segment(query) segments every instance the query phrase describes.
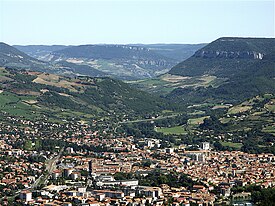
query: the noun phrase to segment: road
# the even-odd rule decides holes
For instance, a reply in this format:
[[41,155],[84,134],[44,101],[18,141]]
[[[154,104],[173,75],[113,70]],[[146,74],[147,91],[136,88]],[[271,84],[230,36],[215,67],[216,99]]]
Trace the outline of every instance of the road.
[[59,152],[58,155],[52,158],[47,161],[45,171],[47,171],[47,173],[45,175],[43,174],[32,184],[31,189],[32,190],[45,183],[45,182],[56,168],[56,164],[59,160],[64,150],[64,146]]
[[179,115],[180,114],[175,114],[171,115],[165,116],[160,116],[156,118],[144,119],[137,120],[133,120],[122,122],[118,122],[118,124],[123,124],[132,123],[143,122],[154,121],[164,119],[175,117]]
[[[64,150],[64,148],[63,148],[59,151],[58,155],[52,158],[47,161],[45,171],[47,171],[46,175],[43,175],[43,174],[33,183],[29,189],[31,191],[38,187],[39,186],[45,183],[45,182],[52,173],[56,167],[56,164],[60,158]],[[22,190],[23,189],[16,191],[14,196],[8,196],[8,198],[14,198],[18,195],[19,195]],[[0,200],[1,201],[6,197],[1,197]]]

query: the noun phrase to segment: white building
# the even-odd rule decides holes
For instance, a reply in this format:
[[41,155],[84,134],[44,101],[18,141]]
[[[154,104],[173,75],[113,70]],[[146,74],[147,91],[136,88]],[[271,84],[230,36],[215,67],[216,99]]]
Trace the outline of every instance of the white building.
[[78,192],[82,192],[82,193],[86,192],[86,187],[78,187]]
[[201,144],[201,148],[204,150],[209,150],[210,148],[210,143],[208,142],[202,142]]
[[32,199],[32,192],[28,191],[29,190],[25,190],[21,192],[19,196],[21,200],[23,200],[25,202],[31,201]]
[[148,148],[150,149],[154,147],[160,148],[159,147],[161,146],[160,141],[161,140],[155,139],[147,139],[146,142]]
[[115,185],[126,186],[137,186],[138,184],[138,180],[134,180],[136,179],[132,180],[121,180],[105,181],[99,181],[95,184],[98,186],[111,186]]
[[163,195],[162,190],[161,188],[157,187],[152,187],[142,186],[138,186],[137,188],[136,186],[136,191],[139,195],[143,195],[147,197],[153,197],[151,198],[156,199]]
[[169,154],[174,153],[174,148],[167,148],[165,149],[166,153],[171,153]]
[[68,147],[67,146],[66,151],[71,154],[74,153],[74,149],[72,147]]

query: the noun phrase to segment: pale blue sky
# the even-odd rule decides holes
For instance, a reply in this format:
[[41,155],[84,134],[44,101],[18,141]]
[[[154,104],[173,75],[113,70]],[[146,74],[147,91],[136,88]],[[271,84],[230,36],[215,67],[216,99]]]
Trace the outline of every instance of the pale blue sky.
[[9,44],[20,44],[24,45],[35,44],[60,44],[71,45],[105,43],[121,44],[134,43],[193,43],[210,42],[220,37],[227,36],[262,37],[274,37],[274,1],[252,0],[253,1],[223,0],[216,1],[200,0],[187,1],[183,0],[133,0],[73,0],[69,1],[65,0],[0,0],[0,40]]

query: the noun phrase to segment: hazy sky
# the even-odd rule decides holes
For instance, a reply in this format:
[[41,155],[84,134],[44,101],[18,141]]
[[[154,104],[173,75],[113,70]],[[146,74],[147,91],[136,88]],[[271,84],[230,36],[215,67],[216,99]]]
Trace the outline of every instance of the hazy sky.
[[210,42],[220,37],[225,36],[264,37],[274,37],[274,0],[265,1],[261,0],[256,1],[222,0],[211,1],[205,0],[195,0],[191,1],[179,0],[96,0],[21,0],[0,0],[0,41],[10,44],[20,44],[24,45],[35,44],[61,44],[70,45],[104,43],[124,44],[129,43],[193,43]]

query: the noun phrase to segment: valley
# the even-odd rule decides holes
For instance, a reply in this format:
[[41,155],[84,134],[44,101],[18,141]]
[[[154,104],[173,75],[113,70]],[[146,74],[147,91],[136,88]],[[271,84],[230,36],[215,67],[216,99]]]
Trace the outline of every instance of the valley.
[[124,80],[134,80],[154,77],[160,75],[169,71],[169,69],[180,61],[184,60],[191,56],[197,49],[202,47],[206,44],[191,45],[179,44],[175,45],[171,44],[163,45],[162,44],[150,45],[136,44],[138,45],[92,45],[70,46],[53,45],[53,46],[34,45],[26,46],[15,45],[14,47],[32,57],[51,64],[55,73],[73,76],[74,75],[79,75],[96,76],[100,77],[107,76]]
[[[64,204],[60,201],[70,201],[77,205],[82,193],[87,195],[86,201],[108,204],[110,194],[133,195],[125,198],[116,197],[113,201],[118,203],[122,201],[135,201],[139,198],[166,206],[171,194],[178,194],[182,187],[188,194],[181,193],[176,203],[191,202],[198,205],[200,201],[205,203],[221,205],[228,204],[242,191],[248,192],[252,196],[274,181],[275,139],[275,83],[275,63],[273,57],[273,39],[264,39],[221,38],[201,48],[185,61],[179,62],[179,56],[172,59],[173,52],[179,51],[182,45],[134,45],[130,46],[103,45],[36,47],[25,47],[33,57],[23,54],[9,45],[2,44],[0,75],[0,165],[1,196],[0,203],[22,202],[22,195],[26,193],[34,198],[26,202],[39,202],[40,195],[46,191],[47,198],[58,204]],[[157,196],[148,194],[143,191],[159,191]],[[102,200],[97,196],[102,194],[106,195]],[[131,188],[121,183],[133,184]],[[73,188],[79,192],[71,194]],[[248,202],[255,200],[249,196]],[[16,166],[18,161],[24,164]],[[50,199],[55,194],[57,199]],[[26,165],[33,170],[25,169]],[[32,59],[39,56],[40,60]],[[109,182],[103,179],[109,177]],[[183,194],[186,199],[182,200]]]
[[237,1],[143,0],[72,0],[0,0],[0,206],[275,206],[275,59],[274,0]]

